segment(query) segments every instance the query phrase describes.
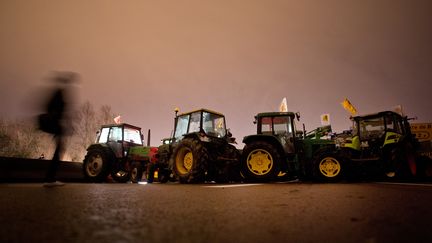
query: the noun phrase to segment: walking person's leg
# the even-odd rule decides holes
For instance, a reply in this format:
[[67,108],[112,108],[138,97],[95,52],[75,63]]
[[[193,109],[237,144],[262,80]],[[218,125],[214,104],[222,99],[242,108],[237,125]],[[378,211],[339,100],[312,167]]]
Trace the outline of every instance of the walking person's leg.
[[60,153],[61,155],[63,148],[63,144],[62,137],[61,135],[57,135],[55,136],[56,144],[56,148],[54,153],[53,158],[50,163],[48,168],[45,180],[46,183],[43,185],[47,187],[56,186],[61,186],[65,184],[56,180],[56,176],[58,168],[60,164]]

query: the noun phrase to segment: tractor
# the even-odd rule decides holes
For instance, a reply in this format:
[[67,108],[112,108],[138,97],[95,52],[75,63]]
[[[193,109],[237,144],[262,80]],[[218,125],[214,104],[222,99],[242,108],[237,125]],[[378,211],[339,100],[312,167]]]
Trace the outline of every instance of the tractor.
[[[312,179],[315,167],[325,165],[319,165],[319,159],[325,155],[320,152],[333,149],[336,146],[333,140],[321,138],[331,133],[331,127],[327,126],[318,128],[306,134],[304,127],[302,131],[296,131],[295,119],[299,120],[300,116],[299,113],[287,112],[268,112],[256,114],[254,123],[257,124],[257,134],[246,136],[243,140],[244,146],[241,158],[241,173],[247,180],[258,181],[270,181],[274,180],[299,178],[304,179]],[[327,172],[335,175],[340,172],[335,168],[324,168]]]
[[137,182],[141,180],[143,173],[151,162],[153,164],[157,162],[157,147],[143,146],[143,136],[141,132],[141,128],[129,124],[123,123],[121,124],[107,125],[103,125],[97,134],[96,143],[89,146],[83,164],[84,175],[87,180],[93,182],[102,182],[106,180],[109,174],[116,182],[126,182],[130,180],[133,182]]
[[172,176],[177,179],[182,183],[199,183],[207,181],[224,182],[235,181],[240,180],[239,163],[240,153],[233,144],[235,140],[226,128],[224,115],[220,113],[206,109],[202,109],[185,113],[178,115],[178,110],[176,110],[174,130],[172,137],[165,143],[158,148],[158,159],[159,177],[168,178],[171,172]]
[[418,148],[418,142],[415,137],[411,132],[410,125],[407,117],[392,111],[383,111],[377,113],[366,115],[352,117],[353,125],[351,135],[344,139],[339,144],[337,153],[335,157],[330,157],[329,160],[339,161],[341,167],[354,173],[365,172],[369,175],[383,177],[388,179],[395,178],[409,178],[417,175],[416,151]]

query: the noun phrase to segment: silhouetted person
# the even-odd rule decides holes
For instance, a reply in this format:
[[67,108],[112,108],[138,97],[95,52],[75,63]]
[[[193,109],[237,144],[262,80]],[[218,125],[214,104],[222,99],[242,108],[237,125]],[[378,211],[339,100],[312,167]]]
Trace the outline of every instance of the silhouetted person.
[[58,73],[54,80],[57,86],[51,96],[46,105],[46,113],[39,116],[39,126],[42,131],[53,134],[56,144],[56,148],[51,162],[50,163],[46,174],[44,186],[48,187],[65,185],[62,182],[56,181],[56,175],[60,162],[60,156],[63,152],[64,147],[65,125],[64,127],[65,116],[68,106],[67,98],[69,86],[74,80],[76,75],[73,73]]

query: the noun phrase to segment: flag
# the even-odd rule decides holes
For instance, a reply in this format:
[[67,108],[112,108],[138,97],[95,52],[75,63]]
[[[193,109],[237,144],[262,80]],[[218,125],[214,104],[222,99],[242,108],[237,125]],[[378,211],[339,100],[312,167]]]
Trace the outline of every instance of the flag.
[[404,115],[403,110],[403,109],[402,105],[398,105],[393,108],[395,112],[401,115],[402,117]]
[[352,114],[352,115],[356,115],[357,114],[357,110],[356,109],[346,97],[345,99],[341,104],[344,108],[346,110]]
[[321,124],[322,126],[326,126],[330,125],[330,114],[322,114],[321,117]]
[[284,97],[280,105],[279,110],[281,112],[288,112],[287,105],[287,101],[285,97]]
[[120,124],[121,122],[121,116],[120,115],[114,118],[115,125],[116,124]]

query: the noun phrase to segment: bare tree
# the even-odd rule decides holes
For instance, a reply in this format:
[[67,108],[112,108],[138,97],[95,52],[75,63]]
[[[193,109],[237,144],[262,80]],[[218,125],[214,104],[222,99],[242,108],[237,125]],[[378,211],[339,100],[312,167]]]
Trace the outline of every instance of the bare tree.
[[30,121],[10,121],[2,119],[0,122],[0,155],[10,157],[33,158],[39,158],[42,153],[47,154],[51,153],[52,148],[49,147],[50,141],[50,137],[41,132],[39,132],[37,127],[34,122]]
[[110,106],[106,105],[101,106],[99,110],[96,112],[92,104],[88,101],[85,101],[79,108],[76,114],[76,118],[73,126],[74,128],[74,135],[70,140],[67,153],[72,161],[82,161],[86,152],[87,147],[95,141],[96,133],[102,124],[112,123],[113,115],[112,110]]
[[[39,158],[43,153],[46,158],[51,158],[54,151],[53,137],[49,134],[39,131],[37,124],[33,121],[16,121],[0,119],[0,156],[26,158]],[[80,105],[75,113],[71,115],[71,122],[66,126],[73,130],[67,140],[62,160],[67,160],[81,162],[85,156],[87,147],[95,141],[96,133],[102,124],[108,124],[113,122],[114,114],[110,106],[106,105],[102,106],[96,111],[93,105],[87,101]]]

